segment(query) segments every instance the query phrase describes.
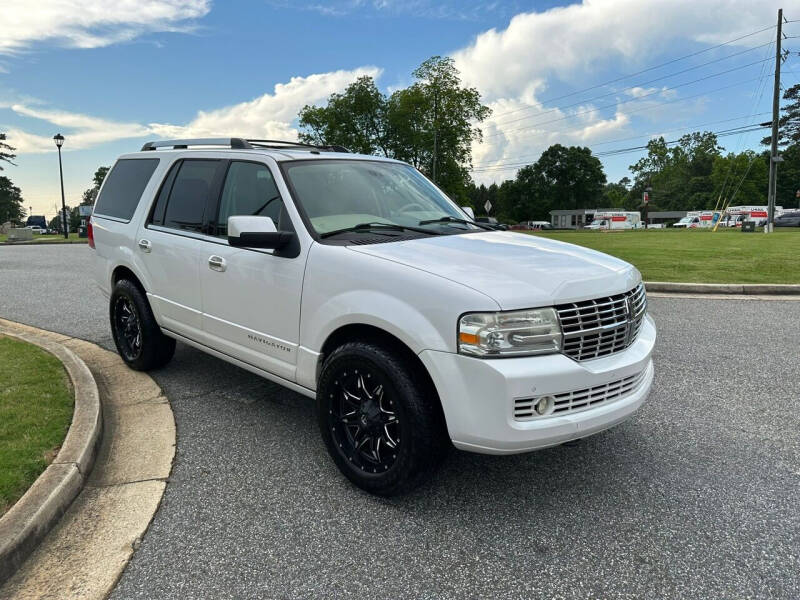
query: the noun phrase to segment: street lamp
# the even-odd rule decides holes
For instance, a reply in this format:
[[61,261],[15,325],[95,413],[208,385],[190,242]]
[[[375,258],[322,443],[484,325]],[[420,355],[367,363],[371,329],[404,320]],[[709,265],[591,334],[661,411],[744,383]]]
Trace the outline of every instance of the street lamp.
[[58,133],[53,138],[58,150],[60,179],[61,187],[62,209],[62,222],[64,234],[64,238],[68,240],[68,229],[67,214],[65,200],[63,178],[63,173],[61,157],[61,148],[64,142],[64,136]]

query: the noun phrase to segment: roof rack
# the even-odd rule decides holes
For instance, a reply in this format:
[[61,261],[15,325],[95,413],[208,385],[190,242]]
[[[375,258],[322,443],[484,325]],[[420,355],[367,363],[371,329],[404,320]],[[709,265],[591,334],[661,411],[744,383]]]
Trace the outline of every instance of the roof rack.
[[237,149],[272,148],[276,149],[299,148],[309,149],[313,152],[315,151],[350,152],[345,146],[335,145],[317,145],[300,142],[278,140],[231,138],[199,138],[195,139],[184,139],[153,141],[147,142],[142,146],[141,151],[148,151],[171,146],[174,149],[186,149],[190,146],[224,146]]
[[145,143],[140,150],[144,151],[155,150],[160,147],[171,147],[174,149],[185,149],[189,146],[228,146],[234,149],[249,149],[254,148],[247,141],[241,138],[198,138],[196,139],[183,139],[171,140],[153,141]]
[[260,139],[246,139],[245,141],[256,147],[273,148],[277,149],[291,147],[310,148],[308,149],[320,150],[349,153],[349,151],[346,147],[339,145],[320,145],[280,140]]

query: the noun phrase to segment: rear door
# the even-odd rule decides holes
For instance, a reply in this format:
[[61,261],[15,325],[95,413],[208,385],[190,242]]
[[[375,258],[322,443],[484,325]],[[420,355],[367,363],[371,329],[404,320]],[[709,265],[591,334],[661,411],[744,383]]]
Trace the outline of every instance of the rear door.
[[198,341],[203,341],[202,310],[199,275],[201,253],[200,240],[206,225],[209,208],[217,197],[226,161],[214,159],[182,159],[172,166],[163,182],[150,214],[139,231],[137,239],[137,250],[149,276],[148,297],[161,326],[166,329]]
[[227,221],[229,217],[239,215],[258,215],[272,217],[278,231],[296,231],[286,210],[283,197],[278,188],[273,163],[233,160],[228,166],[211,234],[201,242],[200,277],[203,302],[203,325],[208,343],[216,349],[292,382],[296,379],[297,352],[299,343],[300,303],[307,249],[297,245],[279,251],[230,247],[227,241]]

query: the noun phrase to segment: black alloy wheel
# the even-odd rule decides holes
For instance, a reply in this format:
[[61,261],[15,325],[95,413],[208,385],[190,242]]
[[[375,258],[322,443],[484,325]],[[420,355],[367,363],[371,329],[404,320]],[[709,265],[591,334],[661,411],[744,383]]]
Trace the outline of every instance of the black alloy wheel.
[[366,473],[386,472],[395,462],[401,441],[401,423],[398,417],[392,393],[378,371],[364,365],[360,369],[343,367],[334,375],[333,390],[329,392],[330,404],[329,412],[332,417],[331,429],[334,442],[344,458]]
[[114,284],[109,305],[112,335],[119,354],[129,367],[136,370],[145,371],[164,366],[170,361],[175,351],[176,343],[174,339],[163,334],[155,318],[144,291],[139,284],[127,279],[121,279]]
[[331,352],[324,360],[317,387],[317,415],[321,434],[330,455],[342,473],[353,483],[368,492],[384,496],[404,494],[416,487],[434,472],[451,446],[438,397],[422,366],[416,363],[413,356],[395,346],[373,341],[353,341],[345,343]]
[[133,302],[127,297],[120,295],[115,300],[113,308],[113,317],[116,336],[114,338],[118,340],[118,348],[126,361],[134,361],[141,356],[142,348],[142,333],[140,320]]

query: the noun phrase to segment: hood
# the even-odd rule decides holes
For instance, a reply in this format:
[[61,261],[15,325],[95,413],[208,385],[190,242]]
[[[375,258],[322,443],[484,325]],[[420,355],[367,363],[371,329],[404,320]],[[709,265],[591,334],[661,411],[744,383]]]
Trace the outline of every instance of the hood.
[[489,231],[469,234],[435,236],[399,242],[359,246],[348,246],[349,250],[400,263],[463,284],[492,298],[505,310],[551,305],[582,300],[625,292],[637,285],[641,278],[637,270],[630,264],[605,254],[578,246],[526,234],[503,231]]

